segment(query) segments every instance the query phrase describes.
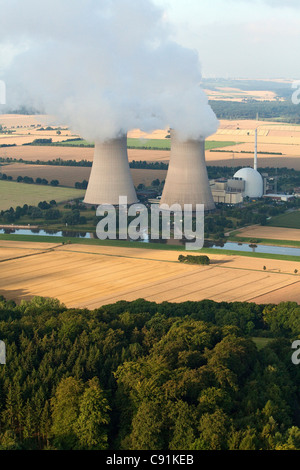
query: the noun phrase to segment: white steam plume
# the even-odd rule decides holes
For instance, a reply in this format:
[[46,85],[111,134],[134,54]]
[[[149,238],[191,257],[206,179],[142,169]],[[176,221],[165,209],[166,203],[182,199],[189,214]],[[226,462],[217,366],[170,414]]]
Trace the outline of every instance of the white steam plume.
[[208,102],[206,95],[200,88],[201,74],[197,52],[182,47],[170,39],[170,28],[164,20],[163,12],[149,0],[53,0],[47,3],[36,0],[0,0],[0,44],[21,48],[20,52],[5,73],[8,94],[7,101],[10,108],[22,105],[33,106],[56,117],[56,123],[66,124],[85,138],[91,140],[104,140],[134,128],[139,128],[146,131],[169,126],[177,129],[184,138],[205,138],[216,132],[219,123]]

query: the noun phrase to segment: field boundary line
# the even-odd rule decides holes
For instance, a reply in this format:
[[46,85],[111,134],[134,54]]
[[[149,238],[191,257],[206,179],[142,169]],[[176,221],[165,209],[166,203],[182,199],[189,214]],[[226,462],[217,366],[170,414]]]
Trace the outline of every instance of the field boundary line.
[[278,291],[294,285],[300,283],[300,280],[297,281],[282,287],[277,288],[266,293],[267,294],[262,294],[260,295],[247,300],[244,302],[250,302],[252,300],[260,298],[258,297],[263,297],[264,295],[268,295]]
[[[60,252],[64,252],[77,253],[89,255],[107,256],[108,257],[122,258],[140,260],[154,261],[158,262],[173,263],[179,263],[178,259],[173,261],[171,260],[164,260],[151,258],[139,257],[135,256],[121,255],[105,253],[98,253],[81,251],[73,250],[59,250]],[[192,266],[194,265],[190,265],[188,266]]]
[[[98,253],[81,251],[73,250],[58,250],[64,252],[86,254],[113,257],[120,258],[135,259],[151,261],[170,263],[179,263],[179,260],[166,260],[150,258],[141,257],[124,255],[120,255],[105,253]],[[242,270],[257,272],[264,272],[263,270],[251,268],[243,267],[227,266],[223,266],[221,261],[216,263],[211,263],[209,268],[217,267],[225,269],[229,269]],[[298,276],[298,274],[286,272],[276,272],[268,270],[264,273],[285,275],[294,276]],[[200,268],[204,266],[199,265],[187,264],[183,264],[186,266],[194,266]],[[277,260],[280,261],[282,260]]]
[[0,263],[3,263],[15,260],[36,256],[49,253],[50,252],[55,251],[55,248],[57,248],[61,245],[58,246],[49,248],[44,251],[39,251],[36,253],[32,253],[20,256],[18,256],[1,260],[0,259]]

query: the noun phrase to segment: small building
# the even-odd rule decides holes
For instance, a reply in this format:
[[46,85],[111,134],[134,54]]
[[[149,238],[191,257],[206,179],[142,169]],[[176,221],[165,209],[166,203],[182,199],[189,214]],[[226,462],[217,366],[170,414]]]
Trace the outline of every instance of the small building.
[[274,201],[283,202],[287,202],[295,198],[295,195],[279,194],[267,194],[263,196],[265,197],[263,198],[268,198],[273,200]]
[[210,185],[213,197],[215,203],[221,203],[231,205],[243,204],[243,193],[245,185],[245,182],[241,180],[237,180],[233,179],[227,180],[228,179],[224,178],[219,179],[210,181]]

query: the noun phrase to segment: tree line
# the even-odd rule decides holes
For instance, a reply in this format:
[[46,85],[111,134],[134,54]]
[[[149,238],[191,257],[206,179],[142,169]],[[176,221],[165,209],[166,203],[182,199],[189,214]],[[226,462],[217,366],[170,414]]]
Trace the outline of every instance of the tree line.
[[245,119],[256,120],[258,115],[261,120],[269,120],[294,124],[300,124],[300,117],[299,106],[294,105],[291,100],[282,101],[257,101],[255,100],[244,102],[214,101],[214,100],[209,103],[219,119],[240,120],[238,119],[245,120]]
[[[68,309],[57,300],[37,297],[30,301],[23,301],[18,305],[1,297],[0,303],[0,338],[7,344],[7,364],[0,367],[0,449],[88,449],[163,450],[263,450],[300,449],[299,409],[300,371],[291,361],[291,342],[300,335],[300,306],[289,301],[278,305],[258,305],[244,302],[218,303],[211,301],[155,304],[141,299],[130,303],[125,301],[93,310]],[[258,339],[264,339],[264,347],[257,347]]]
[[[27,176],[23,176],[19,175],[16,179],[16,182],[20,183],[31,184],[44,185],[48,185],[49,183],[48,179],[38,177],[35,179],[31,177]],[[0,180],[5,181],[13,181],[13,177],[4,173],[0,173]],[[60,186],[59,185],[59,181],[56,179],[54,179],[50,181],[50,185],[54,187]]]

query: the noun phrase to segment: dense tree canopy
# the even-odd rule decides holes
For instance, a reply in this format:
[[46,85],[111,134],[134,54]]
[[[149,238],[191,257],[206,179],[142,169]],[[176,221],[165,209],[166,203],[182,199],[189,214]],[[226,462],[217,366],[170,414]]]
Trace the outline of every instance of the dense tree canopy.
[[0,337],[7,345],[7,364],[0,367],[0,449],[71,449],[190,450],[209,449],[213,450],[300,449],[300,428],[299,399],[300,371],[291,361],[291,343],[300,336],[300,306],[291,302],[267,306],[245,303],[216,303],[211,301],[157,304],[140,300],[131,303],[122,302],[91,311],[65,308],[58,300],[38,298],[19,304],[0,298]]

